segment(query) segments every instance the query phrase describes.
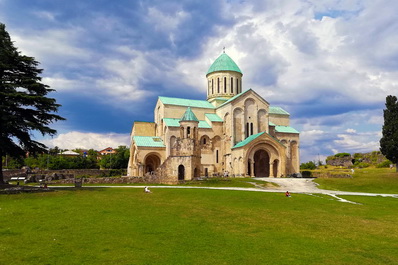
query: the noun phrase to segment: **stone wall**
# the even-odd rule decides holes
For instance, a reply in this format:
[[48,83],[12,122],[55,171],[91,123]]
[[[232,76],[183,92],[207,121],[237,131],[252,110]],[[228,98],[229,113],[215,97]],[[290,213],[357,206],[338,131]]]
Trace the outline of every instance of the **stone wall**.
[[19,170],[11,170],[3,171],[4,180],[9,181],[13,177],[24,177],[30,182],[37,182],[40,180],[45,179],[49,181],[53,180],[66,179],[72,179],[79,176],[86,176],[95,177],[100,176],[104,174],[109,174],[111,170],[87,169],[77,169],[55,170],[38,170],[23,169]]

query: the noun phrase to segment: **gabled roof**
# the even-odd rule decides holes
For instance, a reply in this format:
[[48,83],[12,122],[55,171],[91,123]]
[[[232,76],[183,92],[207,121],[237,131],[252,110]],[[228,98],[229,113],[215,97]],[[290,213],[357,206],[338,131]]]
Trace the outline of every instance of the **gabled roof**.
[[250,136],[244,140],[238,143],[233,147],[231,148],[236,148],[245,146],[246,145],[260,136],[266,132],[261,132],[257,134],[255,134]]
[[[164,123],[169,127],[179,127],[180,125],[179,123],[180,119],[172,118],[163,118]],[[209,129],[207,128],[212,128],[206,121],[200,120],[198,124],[198,128]]]
[[215,109],[215,108],[212,104],[205,100],[195,100],[179,98],[166,97],[160,96],[159,99],[163,104],[168,105],[175,105],[180,106],[191,107],[202,108]]
[[264,131],[265,132],[260,132],[260,133],[249,136],[249,137],[233,146],[232,149],[242,147],[248,144],[262,135],[265,134],[272,138],[278,143],[283,146],[283,144],[277,139],[271,135],[267,133]]
[[222,120],[217,114],[213,114],[207,113],[204,115],[212,122],[223,122],[223,118]]
[[181,119],[181,121],[195,121],[199,122],[199,121],[196,116],[192,111],[190,107],[189,106]]
[[270,105],[269,112],[271,114],[275,114],[286,115],[290,115],[289,113],[280,107],[271,107]]
[[238,94],[231,98],[230,99],[219,106],[216,108],[219,108],[226,105],[227,104],[248,93],[250,92],[254,93],[257,97],[265,103],[269,105],[269,103],[253,90],[251,88],[249,89],[244,91]]
[[145,147],[162,147],[164,148],[165,146],[161,138],[160,137],[144,136],[133,136],[133,139],[136,145],[136,146]]
[[232,71],[242,73],[240,69],[234,61],[224,52],[218,57],[210,67],[207,73],[208,74],[219,71]]
[[276,132],[285,133],[293,133],[297,134],[300,132],[298,131],[292,127],[288,126],[278,126],[280,125],[276,126],[275,127]]

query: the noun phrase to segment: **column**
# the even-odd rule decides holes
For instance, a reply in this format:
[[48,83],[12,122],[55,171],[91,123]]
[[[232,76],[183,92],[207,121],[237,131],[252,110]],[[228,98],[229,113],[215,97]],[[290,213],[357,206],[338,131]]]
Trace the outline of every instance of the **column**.
[[251,171],[250,169],[251,173],[250,171],[250,177],[255,177],[254,172],[254,167],[255,163],[251,160],[250,161],[250,165],[252,165],[250,167]]
[[274,178],[275,176],[274,177],[274,172],[273,168],[274,164],[273,162],[270,162],[270,168],[269,166],[270,170],[270,175],[269,176],[270,178]]

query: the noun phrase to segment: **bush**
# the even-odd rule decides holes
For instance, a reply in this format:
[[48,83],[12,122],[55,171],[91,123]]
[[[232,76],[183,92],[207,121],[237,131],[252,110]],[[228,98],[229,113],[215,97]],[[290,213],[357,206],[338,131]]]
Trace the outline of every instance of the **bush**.
[[312,172],[310,171],[301,171],[302,177],[305,178],[312,178],[313,176],[312,177]]
[[300,169],[307,169],[312,170],[316,169],[316,166],[314,162],[312,161],[310,161],[306,163],[302,163],[300,166]]
[[386,168],[391,167],[389,166],[393,163],[389,160],[386,160],[376,165],[377,168]]
[[357,163],[356,166],[360,168],[365,168],[371,166],[369,164],[364,162],[359,162],[361,163]]
[[338,158],[352,156],[348,153],[338,153],[333,156]]

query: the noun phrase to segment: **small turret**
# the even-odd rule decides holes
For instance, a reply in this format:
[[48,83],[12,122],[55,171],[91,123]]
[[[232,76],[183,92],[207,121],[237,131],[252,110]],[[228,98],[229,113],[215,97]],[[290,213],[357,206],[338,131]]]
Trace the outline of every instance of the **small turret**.
[[188,138],[196,140],[198,139],[198,127],[199,121],[196,116],[192,111],[190,107],[189,106],[180,121],[180,137],[183,139]]

